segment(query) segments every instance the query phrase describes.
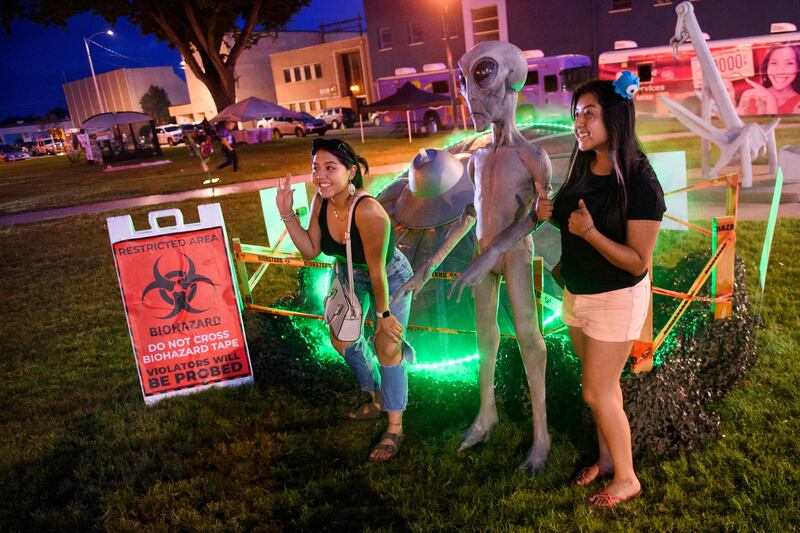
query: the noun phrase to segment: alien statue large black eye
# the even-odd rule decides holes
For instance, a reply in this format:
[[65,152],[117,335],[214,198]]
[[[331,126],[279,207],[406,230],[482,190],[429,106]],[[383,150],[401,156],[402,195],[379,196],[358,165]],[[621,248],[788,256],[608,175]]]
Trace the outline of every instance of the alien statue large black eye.
[[488,58],[482,58],[473,66],[473,76],[477,84],[482,87],[486,87],[493,81],[497,74],[498,68],[498,64],[494,59]]

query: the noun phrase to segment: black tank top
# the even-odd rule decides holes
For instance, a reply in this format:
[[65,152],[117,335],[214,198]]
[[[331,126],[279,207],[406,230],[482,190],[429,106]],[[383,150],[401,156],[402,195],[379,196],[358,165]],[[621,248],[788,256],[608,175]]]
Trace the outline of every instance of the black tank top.
[[[328,199],[323,199],[318,219],[321,231],[321,251],[327,255],[333,257],[338,261],[345,264],[347,260],[346,245],[338,242],[333,239],[327,224],[327,217]],[[365,256],[363,245],[357,225],[355,221],[355,210],[360,202],[370,196],[364,195],[357,200],[354,208],[353,221],[351,229],[351,250],[353,263],[353,267],[358,269],[367,270],[368,266]],[[392,259],[394,247],[394,238],[393,231],[390,231],[389,240],[389,245],[387,249],[386,265]]]

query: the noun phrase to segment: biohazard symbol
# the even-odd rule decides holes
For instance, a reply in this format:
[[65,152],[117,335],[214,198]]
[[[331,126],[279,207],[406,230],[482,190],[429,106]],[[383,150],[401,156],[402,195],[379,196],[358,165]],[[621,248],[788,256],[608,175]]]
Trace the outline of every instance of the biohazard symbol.
[[145,288],[142,294],[142,303],[150,290],[157,290],[161,298],[167,303],[173,306],[171,312],[165,316],[157,318],[167,319],[176,315],[182,310],[192,313],[202,313],[208,309],[197,309],[191,306],[191,302],[196,295],[198,283],[205,283],[216,286],[209,278],[196,273],[195,266],[189,257],[183,254],[188,262],[188,272],[181,270],[175,270],[162,275],[158,267],[161,257],[156,260],[153,267],[153,273],[154,281]]

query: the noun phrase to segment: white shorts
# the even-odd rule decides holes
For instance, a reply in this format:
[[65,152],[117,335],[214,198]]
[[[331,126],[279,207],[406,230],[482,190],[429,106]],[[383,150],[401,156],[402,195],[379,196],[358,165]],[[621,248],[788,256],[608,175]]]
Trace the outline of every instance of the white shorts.
[[574,295],[565,288],[561,319],[565,324],[582,329],[583,333],[592,338],[607,342],[624,342],[638,339],[647,316],[651,294],[649,274],[634,286],[595,294],[584,294]]

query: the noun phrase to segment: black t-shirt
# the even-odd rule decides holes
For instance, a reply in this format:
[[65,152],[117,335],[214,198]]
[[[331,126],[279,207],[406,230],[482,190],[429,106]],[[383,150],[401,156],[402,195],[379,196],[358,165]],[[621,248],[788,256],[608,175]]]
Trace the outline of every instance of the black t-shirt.
[[[327,255],[333,257],[342,264],[346,265],[347,261],[346,248],[346,243],[340,243],[333,239],[327,224],[327,216],[328,200],[323,198],[318,219],[321,231],[321,251]],[[351,251],[354,269],[364,270],[368,270],[363,244],[358,227],[355,221],[355,210],[361,201],[370,196],[364,195],[357,199],[354,209],[351,233]],[[393,256],[394,244],[394,234],[390,230],[389,241],[386,263],[388,265]]]
[[[561,273],[568,290],[574,294],[595,294],[633,286],[643,279],[646,273],[636,276],[615,266],[606,259],[590,244],[580,236],[572,234],[567,227],[570,214],[578,208],[578,200],[582,198],[592,217],[596,229],[605,236],[619,243],[624,243],[626,239],[625,229],[616,233],[609,228],[607,216],[610,206],[617,201],[618,185],[615,173],[601,177],[590,172],[572,190],[558,194],[554,204],[554,217],[560,229],[562,250]],[[628,182],[626,220],[650,220],[661,221],[666,208],[660,183],[648,161],[643,158]]]

